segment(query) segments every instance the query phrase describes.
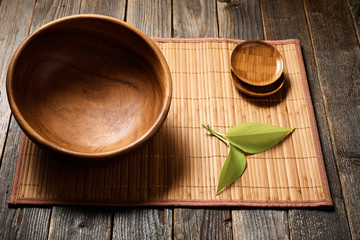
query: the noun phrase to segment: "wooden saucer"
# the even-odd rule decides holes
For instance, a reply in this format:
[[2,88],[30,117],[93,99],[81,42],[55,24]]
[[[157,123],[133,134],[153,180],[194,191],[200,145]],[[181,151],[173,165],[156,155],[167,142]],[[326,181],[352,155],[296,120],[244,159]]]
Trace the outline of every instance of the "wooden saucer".
[[267,97],[277,92],[281,89],[284,84],[285,81],[283,76],[282,76],[276,81],[272,84],[265,86],[253,86],[246,83],[242,81],[238,78],[237,77],[233,71],[231,73],[234,86],[240,91],[249,96],[262,98],[260,97]]
[[282,74],[283,70],[283,60],[281,55],[277,49],[271,45],[263,41],[257,40],[248,40],[250,41],[245,41],[237,46],[233,51],[231,57],[231,66],[232,70],[238,79],[249,85],[256,86],[266,86],[275,83],[279,78]]

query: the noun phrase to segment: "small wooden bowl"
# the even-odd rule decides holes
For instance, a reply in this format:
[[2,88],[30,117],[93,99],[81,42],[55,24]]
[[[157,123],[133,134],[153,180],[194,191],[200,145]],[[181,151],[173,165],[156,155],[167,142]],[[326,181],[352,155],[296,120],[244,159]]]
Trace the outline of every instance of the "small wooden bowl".
[[282,74],[283,70],[283,60],[281,55],[277,49],[271,45],[263,41],[257,40],[248,40],[238,45],[233,51],[231,57],[231,68],[234,73],[240,80],[249,85],[256,86],[265,86],[270,85],[277,81]]
[[285,80],[282,76],[278,80],[271,84],[266,86],[256,86],[250,85],[238,79],[234,72],[231,72],[234,86],[241,92],[249,96],[258,98],[267,97],[277,92],[283,87]]
[[62,153],[81,158],[103,158],[126,153],[133,150],[153,136],[160,128],[166,117],[170,106],[172,90],[171,76],[167,63],[160,50],[152,40],[139,30],[123,21],[100,15],[77,15],[57,20],[45,25],[26,38],[16,51],[9,66],[7,78],[7,89],[8,99],[14,116],[25,133],[35,142]]

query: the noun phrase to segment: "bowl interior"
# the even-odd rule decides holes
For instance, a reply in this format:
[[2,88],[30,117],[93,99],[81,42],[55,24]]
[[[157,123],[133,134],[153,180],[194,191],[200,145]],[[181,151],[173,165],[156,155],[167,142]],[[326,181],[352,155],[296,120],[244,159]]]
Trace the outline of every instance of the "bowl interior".
[[27,124],[32,136],[58,149],[78,153],[107,153],[115,151],[127,150],[157,128],[159,124],[159,119],[164,118],[166,103],[169,97],[169,78],[163,65],[154,49],[141,37],[128,28],[108,20],[93,18],[75,18],[65,21],[61,21],[49,26],[35,34],[27,43],[19,54],[13,70],[12,83],[14,94],[14,100],[23,119]]

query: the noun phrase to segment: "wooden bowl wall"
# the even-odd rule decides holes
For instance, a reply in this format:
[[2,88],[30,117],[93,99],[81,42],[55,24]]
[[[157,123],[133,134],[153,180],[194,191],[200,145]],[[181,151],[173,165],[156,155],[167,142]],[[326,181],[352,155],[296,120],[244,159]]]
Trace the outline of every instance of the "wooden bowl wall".
[[157,132],[164,121],[169,109],[171,97],[171,78],[168,66],[162,54],[153,41],[137,29],[122,21],[108,17],[97,15],[77,15],[54,21],[44,26],[32,34],[23,42],[14,55],[9,67],[7,79],[7,89],[10,106],[21,127],[32,140],[58,151],[78,157],[93,158],[106,157],[128,152],[150,138]]

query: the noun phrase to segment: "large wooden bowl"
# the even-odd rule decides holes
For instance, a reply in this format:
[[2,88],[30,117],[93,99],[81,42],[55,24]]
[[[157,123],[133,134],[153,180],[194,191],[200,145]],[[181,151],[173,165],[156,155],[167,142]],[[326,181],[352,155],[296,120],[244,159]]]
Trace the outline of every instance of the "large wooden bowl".
[[169,68],[161,52],[152,40],[136,28],[120,20],[100,15],[76,15],[54,21],[40,28],[23,41],[15,53],[9,66],[7,78],[7,89],[8,99],[14,116],[25,133],[34,141],[59,152],[82,158],[102,158],[129,152],[150,138],[159,130],[167,115],[171,100],[172,86]]

